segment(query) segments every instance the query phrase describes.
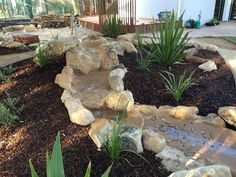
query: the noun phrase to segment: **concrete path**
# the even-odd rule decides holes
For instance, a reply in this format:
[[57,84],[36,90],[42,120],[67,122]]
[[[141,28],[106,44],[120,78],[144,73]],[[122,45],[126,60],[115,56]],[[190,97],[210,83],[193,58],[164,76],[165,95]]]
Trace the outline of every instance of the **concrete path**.
[[30,52],[21,53],[6,55],[0,55],[0,68],[8,65],[13,64],[17,62],[32,58],[35,56],[35,52],[34,51],[30,51]]
[[192,38],[201,37],[212,37],[229,36],[236,36],[236,21],[232,21],[228,22],[221,22],[220,25],[210,27],[204,26],[202,28],[198,29],[186,29],[187,32],[190,32],[190,36],[194,37]]

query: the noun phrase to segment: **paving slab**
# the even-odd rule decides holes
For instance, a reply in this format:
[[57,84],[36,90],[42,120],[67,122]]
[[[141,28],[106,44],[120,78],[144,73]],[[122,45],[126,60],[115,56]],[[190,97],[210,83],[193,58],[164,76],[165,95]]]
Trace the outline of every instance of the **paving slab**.
[[0,55],[0,68],[3,67],[4,67],[11,64],[17,63],[17,62],[32,58],[35,56],[35,52],[33,51],[29,51],[31,52],[20,53],[14,54],[4,55]]

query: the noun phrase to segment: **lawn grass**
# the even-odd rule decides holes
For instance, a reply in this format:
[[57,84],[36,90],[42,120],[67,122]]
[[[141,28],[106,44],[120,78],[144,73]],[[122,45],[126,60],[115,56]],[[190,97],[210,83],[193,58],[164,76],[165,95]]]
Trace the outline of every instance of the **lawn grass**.
[[230,41],[236,44],[236,36],[228,36],[223,38],[225,38],[225,39]]

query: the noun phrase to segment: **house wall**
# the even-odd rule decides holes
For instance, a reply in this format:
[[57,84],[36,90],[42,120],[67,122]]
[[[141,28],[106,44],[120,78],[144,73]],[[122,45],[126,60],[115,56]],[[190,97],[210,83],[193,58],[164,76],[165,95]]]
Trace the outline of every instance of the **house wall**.
[[209,21],[214,17],[214,13],[216,0],[182,0],[181,7],[181,13],[185,11],[183,22],[184,20],[184,22],[191,18],[195,20],[197,20],[200,13],[201,11],[201,24],[203,25]]
[[231,5],[233,1],[234,0],[225,0],[225,4],[224,8],[222,21],[228,21],[230,17],[230,11]]
[[177,13],[178,8],[178,4],[179,0],[136,0],[137,4],[136,6],[136,10],[137,14],[136,13],[137,19],[142,18],[158,18],[157,15],[159,12],[164,11],[171,11],[174,9]]

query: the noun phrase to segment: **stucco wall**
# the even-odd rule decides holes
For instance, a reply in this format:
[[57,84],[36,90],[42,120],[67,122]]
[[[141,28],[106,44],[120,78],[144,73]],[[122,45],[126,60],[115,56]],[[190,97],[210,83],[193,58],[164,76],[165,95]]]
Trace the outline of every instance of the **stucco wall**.
[[137,12],[137,19],[142,18],[153,18],[151,17],[157,18],[157,14],[161,11],[166,11],[164,10],[170,11],[174,10],[173,9],[177,11],[178,7],[178,1],[180,0],[137,0],[137,4],[136,8]]
[[216,0],[182,0],[181,7],[181,12],[185,11],[184,17],[184,21],[188,20],[190,18],[197,20],[200,13],[201,11],[201,24],[203,25],[214,17],[214,13]]

